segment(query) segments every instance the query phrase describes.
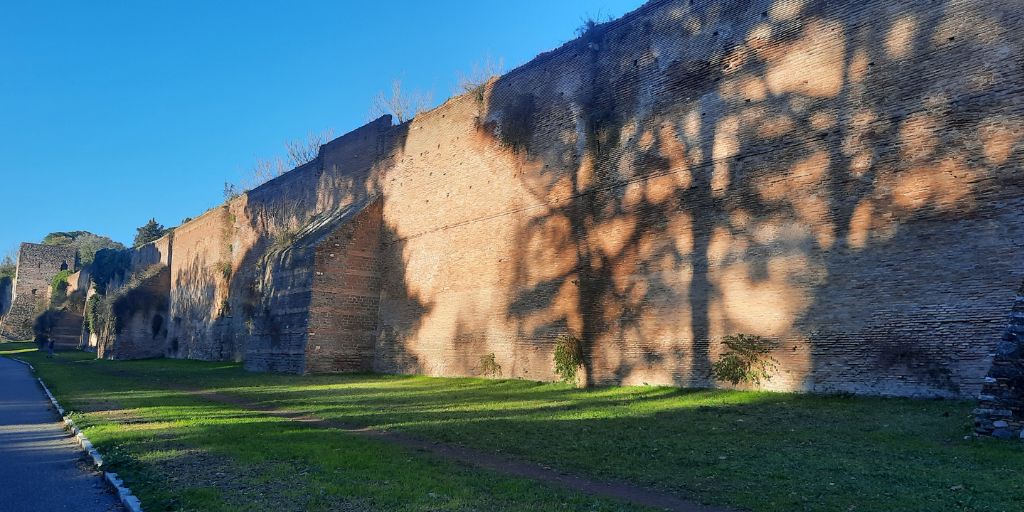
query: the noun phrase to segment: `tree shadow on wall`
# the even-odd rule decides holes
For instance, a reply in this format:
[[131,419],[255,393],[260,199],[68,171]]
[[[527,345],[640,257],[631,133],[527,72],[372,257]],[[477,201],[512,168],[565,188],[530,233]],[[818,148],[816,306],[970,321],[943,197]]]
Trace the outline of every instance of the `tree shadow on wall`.
[[210,359],[209,355],[204,358],[202,347],[210,345],[210,340],[204,339],[209,331],[208,327],[216,306],[217,286],[216,278],[211,268],[214,263],[206,261],[201,255],[195,255],[174,277],[174,284],[171,291],[171,314],[170,338],[167,350],[168,357],[183,358]]
[[[626,26],[601,25],[543,61],[546,68],[581,69],[579,74],[553,77],[532,64],[498,79],[489,88],[479,130],[522,168],[522,184],[545,209],[525,222],[514,245],[516,270],[507,316],[519,326],[519,337],[547,345],[562,331],[577,331],[585,343],[591,383],[635,381],[668,368],[673,384],[706,386],[715,338],[744,331],[783,339],[783,360],[793,387],[817,388],[816,374],[833,381],[861,377],[865,386],[903,371],[923,385],[948,391],[957,378],[956,360],[982,361],[989,348],[952,344],[957,335],[984,334],[985,329],[956,324],[948,338],[918,344],[930,331],[919,324],[887,328],[871,312],[900,321],[933,316],[955,287],[956,271],[929,279],[914,267],[916,254],[899,246],[929,247],[929,237],[941,240],[938,254],[963,261],[965,248],[985,244],[951,239],[938,228],[943,220],[973,222],[976,213],[1006,211],[998,201],[1020,201],[1022,187],[1012,171],[1020,161],[1020,108],[1006,114],[1007,100],[995,88],[1024,78],[1010,55],[1022,49],[1018,37],[1007,44],[1009,7],[874,2],[845,7],[819,2],[796,3],[740,1],[681,7],[668,19],[649,14],[675,2],[653,2]],[[858,377],[832,365],[864,358],[907,368],[878,368]],[[984,268],[986,279],[1024,267],[966,255],[971,266]],[[923,346],[910,364],[885,356],[887,344]],[[976,224],[998,248],[1000,237],[1020,232],[983,219]],[[987,56],[993,60],[964,71],[948,64]],[[899,305],[907,299],[927,302],[918,314]],[[859,284],[848,281],[859,270]]]
[[408,263],[405,240],[400,238],[393,227],[384,222],[381,234],[382,247],[381,251],[382,259],[379,271],[382,276],[387,275],[380,298],[381,302],[374,362],[375,369],[391,373],[421,373],[425,370],[415,347],[410,346],[410,340],[414,339],[435,305],[420,296],[413,288],[407,275]]

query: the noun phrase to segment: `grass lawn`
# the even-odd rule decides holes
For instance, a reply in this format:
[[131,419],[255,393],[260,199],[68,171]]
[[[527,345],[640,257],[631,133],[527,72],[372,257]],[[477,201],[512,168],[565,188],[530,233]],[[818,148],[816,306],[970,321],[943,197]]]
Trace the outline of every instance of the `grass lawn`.
[[[64,353],[52,362],[33,352],[16,354],[31,361],[101,450],[152,510],[165,508],[237,509],[248,500],[307,500],[301,508],[336,510],[613,510],[627,507],[447,463],[381,442],[330,430],[318,429],[193,397],[174,388],[183,385],[216,391],[269,406],[312,412],[321,417],[509,454],[575,473],[605,479],[627,481],[702,501],[760,511],[825,510],[848,511],[1024,510],[1024,442],[964,439],[970,432],[972,403],[641,387],[576,390],[563,385],[516,381],[366,375],[305,377],[246,373],[235,364],[164,360],[129,362],[95,361],[88,354]],[[198,457],[214,461],[217,471],[189,466]],[[0,354],[24,348],[18,344],[3,344]]]
[[[164,510],[214,511],[346,511],[391,510],[402,511],[579,510],[612,511],[637,509],[620,503],[585,496],[529,481],[456,465],[386,443],[330,429],[320,429],[193,397],[184,392],[165,389],[154,377],[152,361],[141,367],[131,363],[94,362],[81,353],[59,353],[56,360],[47,359],[26,343],[2,343],[0,355],[11,355],[31,362],[60,401],[103,455],[106,469],[120,474],[149,512]],[[232,366],[197,363],[191,370],[200,372],[239,371]]]

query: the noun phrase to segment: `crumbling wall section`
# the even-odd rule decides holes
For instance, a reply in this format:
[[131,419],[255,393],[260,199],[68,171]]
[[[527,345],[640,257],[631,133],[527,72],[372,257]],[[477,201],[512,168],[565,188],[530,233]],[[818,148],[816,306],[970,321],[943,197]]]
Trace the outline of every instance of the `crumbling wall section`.
[[97,345],[97,357],[107,359],[145,359],[165,356],[167,351],[170,286],[170,269],[162,263],[156,263],[145,269],[134,272],[127,282],[116,291],[108,291],[102,315],[103,323]]
[[177,228],[173,242],[171,357],[245,360],[247,369],[304,372],[305,334],[297,334],[304,328],[307,315],[313,263],[313,249],[284,250],[294,245],[302,232],[376,194],[376,172],[391,153],[383,149],[394,143],[397,131],[392,129],[389,115],[323,145],[317,158]]
[[28,243],[22,243],[19,251],[16,277],[14,283],[14,295],[11,308],[0,327],[0,338],[19,340],[31,339],[33,335],[32,326],[35,318],[48,307],[53,277],[63,270],[74,270],[77,259],[77,251],[74,247],[52,246]]
[[[358,313],[345,301],[358,295],[372,295],[373,282],[360,275],[370,271],[353,268],[338,269],[340,257],[353,266],[372,259],[373,248],[379,239],[379,205],[374,198],[365,198],[357,203],[315,216],[290,239],[273,244],[265,256],[255,267],[261,274],[248,292],[249,300],[243,303],[242,316],[248,321],[244,331],[248,332],[244,365],[248,370],[300,373],[364,370],[369,368],[373,355],[373,328],[356,332],[344,318]],[[366,323],[374,320],[376,309],[367,305],[361,312]]]
[[249,319],[246,328],[248,336],[245,349],[244,366],[249,371],[265,371],[300,374],[305,373],[305,353],[311,296],[314,253],[309,247],[281,247],[271,249],[263,261],[261,279],[255,282],[251,293],[252,299],[245,314]]

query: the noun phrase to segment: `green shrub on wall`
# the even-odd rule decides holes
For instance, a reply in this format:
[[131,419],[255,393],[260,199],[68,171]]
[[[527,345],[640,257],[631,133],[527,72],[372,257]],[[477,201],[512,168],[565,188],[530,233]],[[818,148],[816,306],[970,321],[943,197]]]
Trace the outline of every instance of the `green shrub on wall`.
[[51,282],[51,307],[56,307],[63,303],[67,298],[67,290],[69,286],[69,276],[73,273],[69,270],[63,270],[54,276]]
[[90,333],[98,333],[101,327],[101,323],[103,316],[101,309],[103,296],[94,293],[87,301],[85,307],[85,319],[87,328]]
[[582,342],[578,337],[570,334],[564,334],[559,336],[556,340],[554,355],[555,372],[565,383],[576,383],[578,371],[584,365]]
[[770,356],[771,352],[778,348],[778,343],[760,336],[741,334],[724,337],[722,342],[728,349],[718,360],[712,364],[712,375],[716,380],[730,383],[736,385],[741,383],[758,384],[763,380],[770,380],[773,372],[777,370],[777,361]]

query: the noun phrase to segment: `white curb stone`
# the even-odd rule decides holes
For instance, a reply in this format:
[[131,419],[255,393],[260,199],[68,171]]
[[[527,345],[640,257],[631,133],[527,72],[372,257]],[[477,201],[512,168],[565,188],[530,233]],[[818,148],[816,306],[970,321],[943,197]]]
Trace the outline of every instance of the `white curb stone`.
[[[125,486],[123,481],[114,473],[102,471],[103,461],[102,457],[89,440],[77,427],[74,422],[65,412],[41,378],[37,378],[38,382],[53,405],[62,417],[64,422],[68,429],[76,438],[81,446],[93,460],[94,464],[101,472],[108,483],[115,489],[122,504],[131,512],[143,512],[140,500],[132,494],[131,490]],[[15,358],[10,358],[27,366],[34,372],[35,368],[28,362]]]

